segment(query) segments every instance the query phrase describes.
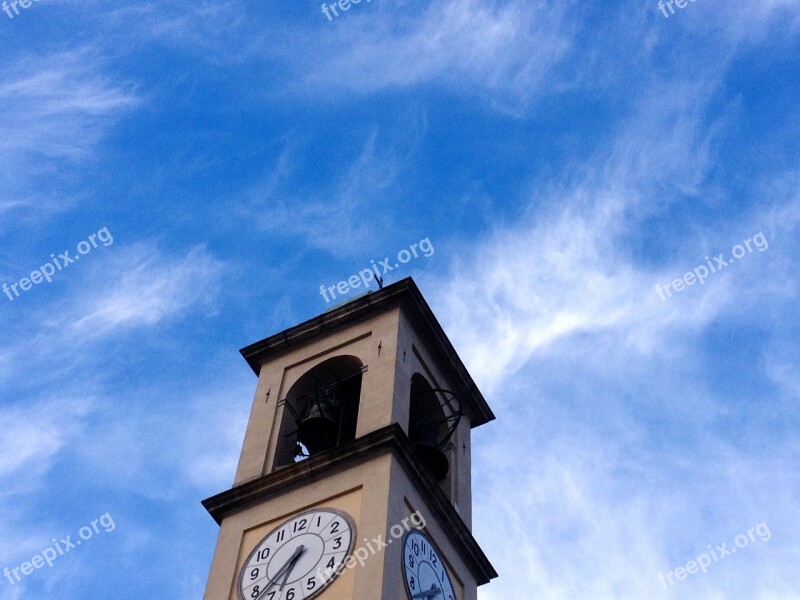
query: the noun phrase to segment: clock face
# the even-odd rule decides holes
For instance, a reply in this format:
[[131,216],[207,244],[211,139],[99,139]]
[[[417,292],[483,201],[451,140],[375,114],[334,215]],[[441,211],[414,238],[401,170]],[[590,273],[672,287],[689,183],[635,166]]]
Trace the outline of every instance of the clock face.
[[413,529],[406,533],[403,544],[403,569],[407,592],[411,599],[436,600],[456,600],[455,592],[444,562],[426,535],[421,530]]
[[242,600],[307,600],[320,594],[341,572],[346,558],[352,550],[355,540],[355,526],[348,514],[333,509],[321,508],[296,515],[271,531],[250,554],[242,569],[239,581],[239,595]]

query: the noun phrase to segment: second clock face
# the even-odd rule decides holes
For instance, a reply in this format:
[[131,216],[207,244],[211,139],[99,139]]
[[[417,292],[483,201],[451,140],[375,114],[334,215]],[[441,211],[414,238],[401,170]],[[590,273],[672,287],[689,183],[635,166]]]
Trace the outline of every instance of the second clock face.
[[421,530],[413,529],[405,535],[403,549],[403,569],[407,592],[411,599],[434,600],[456,600],[455,592],[444,562],[426,535]]
[[350,516],[338,510],[324,508],[301,513],[272,530],[252,552],[244,564],[239,581],[239,593],[241,600],[309,600],[323,591],[340,573],[346,558],[350,553],[355,540],[355,527]]

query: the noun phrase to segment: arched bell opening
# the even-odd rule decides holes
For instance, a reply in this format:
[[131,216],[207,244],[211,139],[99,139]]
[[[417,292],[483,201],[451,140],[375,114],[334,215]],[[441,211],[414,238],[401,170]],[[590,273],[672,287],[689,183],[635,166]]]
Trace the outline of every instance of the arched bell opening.
[[426,467],[437,481],[443,481],[447,476],[451,466],[444,450],[455,432],[463,412],[458,398],[453,392],[443,389],[433,388],[423,376],[417,373],[411,379],[409,424],[408,431],[410,440],[414,446],[421,463]]
[[276,454],[277,466],[291,464],[355,439],[363,372],[366,368],[356,356],[337,356],[317,365],[301,376],[291,388],[286,396],[284,405],[287,412],[283,420],[282,437],[285,441],[284,448]]

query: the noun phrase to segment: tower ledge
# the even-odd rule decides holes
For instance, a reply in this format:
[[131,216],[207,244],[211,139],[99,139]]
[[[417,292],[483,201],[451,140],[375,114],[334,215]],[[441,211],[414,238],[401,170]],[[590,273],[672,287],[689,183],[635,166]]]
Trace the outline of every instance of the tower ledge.
[[307,485],[311,480],[318,480],[366,461],[373,457],[392,452],[408,475],[422,492],[440,521],[449,525],[445,530],[464,560],[471,566],[479,586],[498,576],[495,570],[460,516],[428,472],[421,467],[413,446],[402,428],[396,424],[392,424],[350,442],[315,455],[303,461],[277,470],[255,479],[243,483],[203,501],[203,505],[219,525],[224,518],[293,489]]

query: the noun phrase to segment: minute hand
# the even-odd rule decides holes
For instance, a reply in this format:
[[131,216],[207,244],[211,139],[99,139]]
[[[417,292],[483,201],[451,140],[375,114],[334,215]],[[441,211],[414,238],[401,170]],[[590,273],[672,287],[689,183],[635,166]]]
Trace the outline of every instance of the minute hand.
[[280,576],[291,566],[293,566],[296,561],[305,549],[304,545],[300,545],[286,562],[277,572],[272,580],[268,581],[263,591],[257,596],[255,600],[261,600],[269,590],[272,585],[276,583]]
[[297,563],[299,559],[302,554],[302,552],[294,557],[290,562],[284,573],[282,582],[279,589],[279,592],[282,592],[285,586],[292,571]]

